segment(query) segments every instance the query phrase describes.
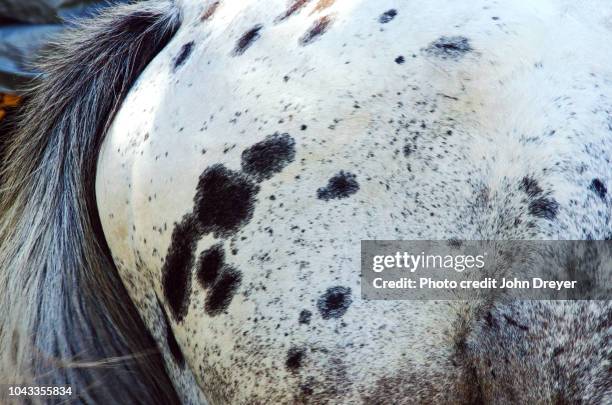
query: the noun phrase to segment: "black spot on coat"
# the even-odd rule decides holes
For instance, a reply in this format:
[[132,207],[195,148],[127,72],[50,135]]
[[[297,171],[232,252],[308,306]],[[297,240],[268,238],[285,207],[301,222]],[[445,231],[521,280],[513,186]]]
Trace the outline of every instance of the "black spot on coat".
[[203,288],[207,288],[214,284],[220,273],[224,264],[224,254],[221,243],[213,246],[209,249],[201,253],[198,261],[197,272],[197,279]]
[[241,273],[233,268],[225,265],[221,274],[208,293],[205,302],[205,310],[208,315],[213,316],[219,315],[228,307],[241,283],[242,277]]
[[305,356],[305,350],[300,348],[293,347],[288,350],[287,357],[285,364],[287,369],[291,371],[296,371],[302,366],[302,362]]
[[189,302],[189,298],[191,287],[191,269],[195,261],[194,252],[198,235],[198,231],[196,222],[192,215],[188,215],[174,228],[171,239],[171,243],[162,268],[162,287],[164,295],[174,317],[178,321],[182,321],[187,313]]
[[596,178],[592,180],[592,181],[589,188],[597,194],[601,199],[605,199],[606,198],[607,190],[606,186],[604,184],[600,179]]
[[492,328],[498,328],[498,323],[496,319],[491,312],[490,310],[486,315],[485,318],[485,320],[487,327]]
[[200,177],[195,198],[195,215],[203,232],[214,232],[216,236],[226,236],[238,230],[241,226],[249,221],[252,216],[255,198],[259,188],[241,173],[229,170],[222,165],[217,164],[204,171]]
[[397,10],[395,9],[391,9],[384,12],[384,13],[379,16],[378,20],[381,24],[385,24],[393,20],[397,14]]
[[260,24],[258,24],[243,34],[238,40],[233,52],[235,56],[243,54],[260,36],[260,30],[264,27]]
[[251,146],[242,153],[242,170],[247,173],[255,177],[260,181],[271,178],[275,173],[279,173],[287,164],[294,160],[295,156],[295,141],[288,133],[282,134],[275,134],[267,136],[264,140]]
[[546,219],[551,220],[555,219],[558,212],[559,205],[555,199],[546,197],[540,197],[530,202],[529,207],[529,213],[533,216]]
[[352,302],[351,293],[351,289],[347,287],[338,286],[329,288],[317,301],[317,307],[323,319],[338,318],[342,317],[346,312]]
[[308,310],[305,309],[300,312],[298,321],[299,321],[300,324],[310,324],[310,323],[312,316],[312,312]]
[[171,354],[179,367],[184,368],[185,364],[185,359],[171,327],[170,323],[165,310],[162,304],[158,298],[157,302],[162,313],[162,315],[166,337],[166,343]]
[[543,192],[543,191],[539,186],[537,181],[529,176],[522,177],[521,183],[519,189],[523,191],[530,197],[535,197]]
[[317,190],[317,196],[319,199],[327,201],[333,199],[339,199],[346,198],[356,193],[359,189],[359,185],[354,174],[342,171],[340,171],[337,175],[333,176],[328,182],[327,186]]
[[395,63],[399,64],[403,64],[405,62],[405,58],[404,57],[400,55],[401,56],[397,56],[394,61],[395,61]]
[[183,65],[186,60],[191,54],[193,50],[194,45],[194,41],[190,41],[182,46],[180,51],[174,62],[174,68],[175,70],[182,65]]
[[443,36],[430,44],[425,50],[427,54],[443,59],[452,59],[456,60],[461,59],[464,55],[473,50],[467,38],[462,36],[455,36],[449,37]]

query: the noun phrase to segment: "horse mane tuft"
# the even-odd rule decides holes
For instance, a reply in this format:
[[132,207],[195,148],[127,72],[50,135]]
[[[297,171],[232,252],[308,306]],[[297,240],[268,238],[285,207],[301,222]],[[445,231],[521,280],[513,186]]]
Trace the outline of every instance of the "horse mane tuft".
[[[179,13],[171,0],[157,0],[109,8],[94,18],[78,23],[54,40],[36,64],[43,73],[29,89],[14,132],[3,143],[0,195],[0,348],[0,384],[23,384],[71,386],[73,394],[68,399],[91,403],[177,403],[178,399],[154,341],[139,316],[119,278],[104,238],[96,207],[94,187],[97,157],[105,132],[134,81],[155,56],[170,40],[180,25]],[[0,393],[0,403],[8,403],[7,392]]]

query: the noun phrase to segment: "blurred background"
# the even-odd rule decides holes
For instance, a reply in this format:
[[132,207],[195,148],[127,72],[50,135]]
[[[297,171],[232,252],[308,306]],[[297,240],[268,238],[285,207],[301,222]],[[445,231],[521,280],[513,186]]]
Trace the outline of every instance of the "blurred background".
[[[25,84],[38,73],[32,70],[29,64],[34,54],[48,41],[49,37],[61,31],[70,20],[88,16],[100,9],[110,5],[111,1],[91,0],[0,0],[0,124],[6,115],[11,113],[20,100],[19,96],[22,92]],[[127,0],[112,0],[113,4],[127,2]]]

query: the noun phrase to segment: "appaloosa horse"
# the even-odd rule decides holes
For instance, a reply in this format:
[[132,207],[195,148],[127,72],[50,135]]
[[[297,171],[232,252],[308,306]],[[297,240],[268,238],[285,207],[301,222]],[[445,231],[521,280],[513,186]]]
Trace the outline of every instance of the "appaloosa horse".
[[18,129],[4,147],[0,233],[0,383],[72,386],[72,397],[29,397],[34,401],[74,400],[91,403],[468,403],[612,403],[612,301],[370,301],[360,297],[359,256],[361,239],[610,239],[612,131],[612,6],[608,0],[468,1],[256,0],[152,0],[112,9],[59,37],[39,63],[45,73],[29,93]]

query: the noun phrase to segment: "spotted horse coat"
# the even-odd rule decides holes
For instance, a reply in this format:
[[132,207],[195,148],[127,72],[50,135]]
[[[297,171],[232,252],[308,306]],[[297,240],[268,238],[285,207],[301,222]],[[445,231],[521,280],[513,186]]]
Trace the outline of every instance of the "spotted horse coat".
[[[95,358],[135,354],[136,362],[118,360],[104,376],[91,368],[71,370],[46,366],[22,350],[4,363],[46,370],[47,381],[74,383],[111,378],[119,389],[107,385],[84,398],[118,398],[124,392],[137,402],[232,403],[609,403],[612,399],[611,353],[612,307],[609,301],[395,301],[362,300],[358,273],[361,239],[610,239],[612,130],[612,57],[606,45],[612,43],[612,7],[605,1],[427,1],[286,0],[251,1],[158,0],[117,9],[72,32],[57,56],[45,65],[50,73],[33,92],[34,100],[63,84],[73,99],[33,131],[26,123],[11,147],[24,158],[38,145],[34,163],[10,162],[5,170],[12,185],[24,174],[34,178],[2,199],[11,210],[3,221],[3,269],[29,264],[39,284],[62,281],[67,289],[29,292],[40,312],[24,304],[21,314],[31,314],[23,332],[34,331],[36,347],[66,360],[87,352]],[[33,210],[32,195],[48,203],[38,216],[26,217]],[[2,286],[30,286],[23,276],[11,275]],[[20,347],[25,341],[3,332],[2,342]],[[138,354],[155,344],[162,356]],[[24,141],[45,129],[54,136]],[[69,286],[89,291],[74,298]],[[67,312],[45,309],[58,301]],[[85,325],[74,333],[75,319]],[[37,118],[36,102],[29,115]]]

